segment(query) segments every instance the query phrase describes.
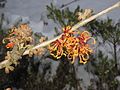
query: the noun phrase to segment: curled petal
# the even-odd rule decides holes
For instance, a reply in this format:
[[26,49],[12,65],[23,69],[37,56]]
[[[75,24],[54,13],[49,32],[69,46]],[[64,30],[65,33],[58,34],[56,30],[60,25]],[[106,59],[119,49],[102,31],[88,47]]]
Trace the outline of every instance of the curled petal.
[[65,33],[67,33],[71,30],[71,26],[68,26],[64,28],[61,30]]
[[71,63],[72,65],[75,61],[76,57],[73,57]]
[[89,58],[89,54],[87,53],[86,54],[86,58],[84,53],[84,55],[82,54],[79,55],[80,61],[80,63],[86,64]]
[[51,54],[53,57],[58,59],[62,57],[62,55],[56,55],[52,53]]
[[54,57],[58,59],[61,58],[62,55],[64,55],[63,50],[63,40],[59,39],[55,41],[49,45],[48,49],[50,50],[50,54]]
[[66,36],[70,36],[77,33],[75,32],[77,31],[72,31],[71,28],[73,27],[70,26],[68,26],[62,29],[63,33],[62,37],[63,35],[65,37]]
[[85,43],[90,37],[90,33],[87,31],[83,31],[80,36],[84,38],[85,39]]
[[81,40],[82,38],[85,43],[89,40],[92,39],[93,41],[92,45],[93,44],[96,44],[96,42],[94,38],[92,37],[91,36],[89,32],[87,31],[83,31],[80,36]]
[[58,48],[60,49],[55,51],[50,51],[51,55],[56,58],[58,59],[62,57],[64,55],[63,50],[62,48]]
[[93,43],[91,44],[96,44],[96,40],[92,37],[89,38],[93,40]]
[[89,54],[87,53],[83,55],[82,54],[82,58],[85,62],[86,61],[89,59]]
[[78,49],[75,47],[77,46],[73,47],[73,49],[71,46],[71,48],[67,50],[67,54],[69,60],[70,59],[73,61],[71,63],[73,64],[78,56]]

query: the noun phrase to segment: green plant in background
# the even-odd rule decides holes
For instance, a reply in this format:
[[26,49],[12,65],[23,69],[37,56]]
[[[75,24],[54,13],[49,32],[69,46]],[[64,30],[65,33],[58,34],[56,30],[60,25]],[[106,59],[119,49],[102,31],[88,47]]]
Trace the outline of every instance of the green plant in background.
[[[105,55],[100,51],[99,50],[98,57],[96,57],[97,59],[94,63],[95,70],[95,74],[97,75],[99,79],[98,86],[98,90],[106,90],[107,87],[109,90],[116,90],[118,83],[115,79],[115,78],[117,75],[116,69],[115,66],[115,61],[112,59],[108,59],[108,57],[107,56],[103,56]],[[107,84],[109,86],[105,87],[103,86],[103,84]]]
[[[91,12],[87,12],[87,10],[80,9],[80,8],[78,5],[77,8],[73,11],[71,11],[68,7],[64,9],[60,9],[55,6],[51,3],[51,4],[46,6],[47,8],[48,14],[47,15],[48,19],[49,19],[53,20],[56,25],[57,23],[57,27],[54,28],[56,29],[54,29],[56,33],[55,37],[56,36],[59,34],[58,28],[60,28],[65,27],[69,25],[69,26],[73,26],[74,25],[80,21],[82,21],[82,20],[87,18],[91,15],[93,15],[92,12],[92,10],[89,11]],[[83,18],[79,19],[79,16],[83,16]]]
[[94,21],[90,23],[89,22],[88,28],[98,36],[100,36],[104,39],[103,40],[104,45],[106,43],[110,45],[111,49],[109,53],[113,56],[113,58],[115,61],[115,65],[117,72],[118,70],[117,71],[118,67],[117,64],[119,59],[118,58],[118,52],[120,51],[117,51],[117,47],[120,45],[119,41],[120,43],[120,22],[119,21],[116,23],[113,22],[113,20],[108,18],[108,19],[103,21],[103,20]]
[[4,14],[1,14],[0,17],[0,40],[1,42],[5,34],[5,30],[2,29],[2,27],[4,20]]
[[[0,60],[1,62],[4,58],[6,50],[4,47],[3,43],[2,45],[2,40],[7,34],[7,32],[4,32],[7,30],[2,29],[2,26],[5,19],[4,14],[1,14],[0,17]],[[6,78],[8,79],[5,78],[8,76],[3,72],[5,71],[0,70],[0,88],[1,90],[3,85],[4,87],[6,84],[7,79],[8,80],[10,79]],[[6,79],[6,81],[4,80]]]
[[105,83],[108,85],[109,90],[116,90],[118,85],[119,85],[118,81],[115,80],[115,78],[118,74],[119,75],[118,63],[119,57],[118,58],[119,52],[119,50],[117,50],[120,44],[119,41],[120,43],[120,22],[118,21],[117,23],[113,22],[113,20],[108,18],[105,20],[94,20],[94,21],[89,23],[88,25],[87,23],[87,26],[92,33],[98,37],[101,37],[103,41],[103,43],[99,43],[100,45],[104,45],[108,44],[110,48],[109,52],[106,53],[108,53],[113,57],[112,59],[108,59],[108,56],[104,56],[102,52],[101,51],[94,57],[95,61],[93,61],[98,63],[94,63],[96,64],[92,66],[95,66],[95,70],[96,74],[99,78],[98,87],[100,88],[98,88],[99,90],[104,89],[102,84]]
[[72,26],[76,24],[78,21],[77,16],[76,18],[76,13],[83,10],[80,10],[80,9],[79,5],[74,11],[75,12],[70,11],[69,8],[68,8],[61,10],[57,8],[54,6],[53,6],[52,2],[49,7],[47,4],[48,16],[47,14],[48,19],[52,19],[58,26],[63,27],[67,26],[68,25]]

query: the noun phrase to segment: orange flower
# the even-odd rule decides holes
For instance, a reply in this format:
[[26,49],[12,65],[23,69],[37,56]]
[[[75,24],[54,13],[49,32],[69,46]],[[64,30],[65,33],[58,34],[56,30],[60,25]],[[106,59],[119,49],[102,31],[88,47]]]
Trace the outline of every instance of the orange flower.
[[76,32],[77,31],[72,31],[71,28],[71,26],[67,26],[62,29],[63,33],[61,39],[65,39],[69,37],[69,36],[73,36]]
[[78,56],[79,54],[80,63],[84,63],[83,64],[87,63],[87,62],[89,58],[89,54],[93,52],[93,51],[88,44],[86,44],[84,45],[79,47],[78,54],[79,52]]
[[71,26],[68,26],[62,29],[62,30],[64,34],[64,35],[69,36],[67,35],[73,34],[73,31],[71,31]]
[[75,37],[71,37],[67,38],[66,43],[65,41],[66,46],[65,44],[66,48],[67,54],[68,59],[72,59],[72,62],[70,63],[74,63],[76,58],[79,57],[80,61],[80,63],[86,64],[85,63],[88,61],[89,57],[89,53],[90,55],[93,51],[90,47],[89,43],[88,45],[87,42],[88,40],[93,39],[94,41],[93,43],[95,44],[95,39],[91,37],[89,32],[88,31],[84,31],[79,35],[81,36]]
[[89,35],[91,34],[87,31],[83,31],[78,38],[79,40],[78,50],[79,49],[78,51],[79,55],[78,54],[80,61],[80,63],[84,63],[83,64],[87,63],[87,62],[89,58],[89,53],[90,55],[93,51],[90,47],[89,43],[88,45],[87,42],[88,40],[92,39],[93,40],[93,44],[95,44],[96,43],[94,38]]
[[87,31],[83,31],[78,38],[80,42],[81,45],[85,44],[85,42],[86,44],[88,40],[92,39],[93,40],[93,44],[97,43],[96,42],[94,38],[92,37],[91,36],[89,32]]
[[13,48],[14,47],[14,43],[12,42],[11,42],[7,44],[6,47],[7,48]]
[[66,40],[64,44],[65,47],[68,48],[75,45],[76,43],[77,45],[77,41],[76,37],[69,37],[67,38],[66,39]]
[[49,49],[52,56],[58,59],[62,57],[61,56],[65,53],[63,53],[63,44],[62,40],[59,39],[55,41],[50,44],[48,48]]
[[63,28],[63,33],[61,38],[57,40],[50,44],[49,48],[51,55],[58,59],[59,58],[63,55],[67,56],[69,60],[70,59],[72,64],[73,63],[74,63],[77,57],[80,59],[80,63],[84,63],[83,64],[87,63],[87,62],[89,58],[89,54],[90,54],[94,51],[90,48],[90,44],[87,44],[87,41],[91,39],[93,40],[93,44],[95,44],[95,39],[92,37],[91,36],[89,32],[88,31],[84,31],[78,36],[73,35],[77,32],[75,32],[71,31],[71,27],[70,26],[66,26],[68,27]]
[[75,60],[78,56],[78,48],[77,47],[78,43],[78,39],[77,38],[73,36],[74,37],[70,36],[66,39],[66,40],[64,44],[65,50],[66,51],[64,51],[68,58],[69,59],[71,60],[71,63],[74,63]]
[[[62,29],[63,31],[62,37],[59,39],[51,43],[48,48],[49,48],[51,55],[58,59],[61,58],[62,55],[65,55],[66,57],[66,53],[62,52],[64,51],[63,48],[67,45],[66,42],[66,41],[70,36],[71,35],[75,32],[71,31],[71,27],[69,26],[68,26]],[[69,39],[69,41],[70,41],[70,40]]]
[[72,60],[71,63],[73,64],[76,59],[78,56],[78,48],[75,46],[77,45],[74,46],[70,48],[71,47],[67,48],[67,55],[68,59]]

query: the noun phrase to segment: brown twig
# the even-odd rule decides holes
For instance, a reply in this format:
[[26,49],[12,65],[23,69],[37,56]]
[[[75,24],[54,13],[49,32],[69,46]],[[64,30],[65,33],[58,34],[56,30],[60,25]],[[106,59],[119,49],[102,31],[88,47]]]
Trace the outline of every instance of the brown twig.
[[[78,23],[72,27],[72,30],[75,30],[84,25],[93,20],[102,15],[111,11],[116,8],[120,7],[120,1],[118,2],[112,6],[102,11],[95,15],[94,15],[87,19],[83,21]],[[33,50],[38,48],[47,46],[48,45],[54,41],[58,39],[62,36],[62,34],[58,36],[53,39],[52,39],[48,41],[46,41],[36,46],[29,50],[27,50],[22,54],[24,55],[28,54],[30,50]],[[0,69],[4,68],[5,64],[9,62],[8,60],[5,60],[1,62],[0,65]]]

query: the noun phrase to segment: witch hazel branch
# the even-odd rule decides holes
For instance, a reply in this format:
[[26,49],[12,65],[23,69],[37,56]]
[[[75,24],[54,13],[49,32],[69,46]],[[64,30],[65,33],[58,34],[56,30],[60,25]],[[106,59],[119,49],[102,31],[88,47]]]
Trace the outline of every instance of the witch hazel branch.
[[[41,37],[39,41],[40,44],[36,45],[33,45],[34,41],[35,41],[33,35],[31,28],[26,24],[22,24],[17,27],[13,27],[10,31],[8,36],[7,37],[3,39],[3,43],[8,50],[4,60],[1,62],[0,63],[0,69],[1,69],[5,68],[5,72],[8,73],[11,71],[13,71],[15,66],[18,64],[19,64],[19,60],[21,59],[23,55],[27,55],[28,54],[29,56],[38,55],[43,55],[46,48],[44,47],[48,46],[47,48],[52,56],[56,58],[57,59],[62,58],[60,57],[65,56],[71,61],[69,62],[74,63],[77,57],[78,59],[79,57],[79,62],[84,64],[88,62],[90,53],[93,53],[93,49],[91,47],[92,43],[93,45],[97,42],[95,40],[87,30],[85,31],[78,31],[79,27],[80,27],[86,24],[102,15],[111,11],[116,8],[120,7],[120,1],[118,2],[112,6],[102,11],[95,15],[91,16],[91,12],[89,9],[84,11],[83,13],[79,12],[78,11],[79,18],[78,16],[79,21],[76,25],[72,26],[67,26],[62,28],[63,33],[56,37],[50,40],[46,41],[45,37]],[[91,44],[87,42],[90,40],[92,40]]]

